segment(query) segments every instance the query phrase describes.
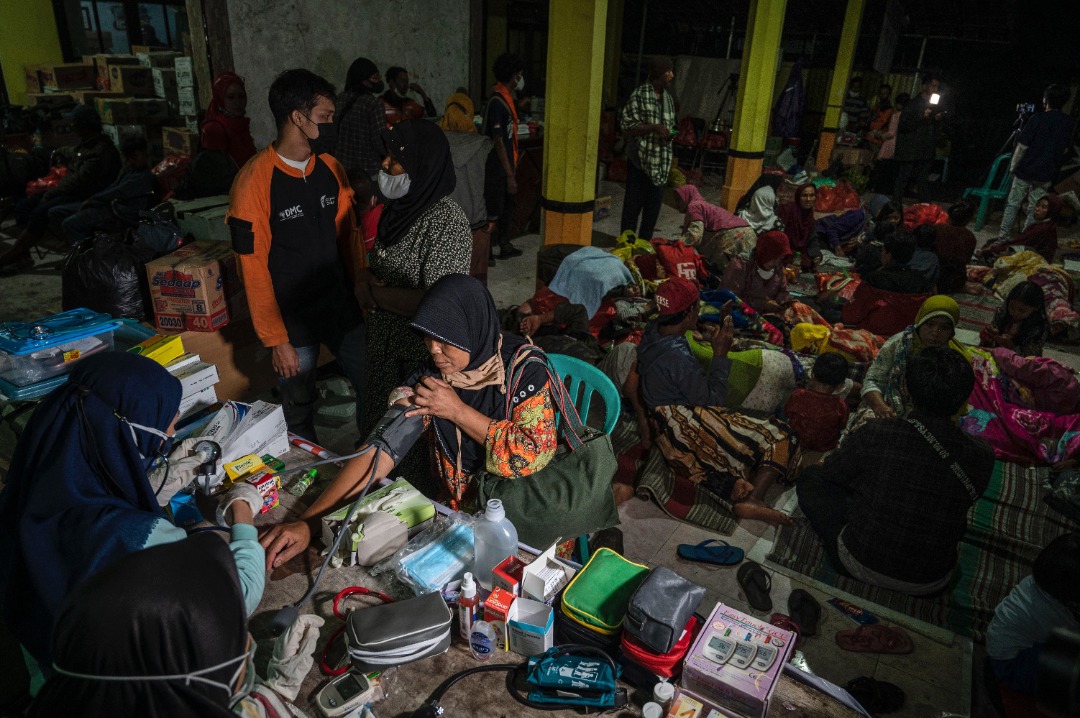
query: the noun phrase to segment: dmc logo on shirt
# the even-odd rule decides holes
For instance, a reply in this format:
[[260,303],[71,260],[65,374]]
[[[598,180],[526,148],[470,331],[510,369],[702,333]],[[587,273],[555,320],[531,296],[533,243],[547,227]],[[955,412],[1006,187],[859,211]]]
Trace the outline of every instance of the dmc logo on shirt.
[[302,205],[298,205],[283,210],[278,213],[279,219],[283,221],[303,217]]
[[321,207],[325,208],[326,207],[335,205],[336,201],[336,197],[332,196],[323,195],[320,199]]

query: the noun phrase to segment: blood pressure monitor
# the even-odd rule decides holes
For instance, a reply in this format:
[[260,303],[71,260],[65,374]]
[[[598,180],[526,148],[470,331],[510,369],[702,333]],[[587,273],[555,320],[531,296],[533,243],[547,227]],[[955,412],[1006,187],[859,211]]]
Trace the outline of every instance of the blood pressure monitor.
[[350,670],[344,674],[333,679],[319,691],[316,697],[316,704],[320,714],[326,718],[358,718],[364,705],[372,701],[377,687],[364,675]]

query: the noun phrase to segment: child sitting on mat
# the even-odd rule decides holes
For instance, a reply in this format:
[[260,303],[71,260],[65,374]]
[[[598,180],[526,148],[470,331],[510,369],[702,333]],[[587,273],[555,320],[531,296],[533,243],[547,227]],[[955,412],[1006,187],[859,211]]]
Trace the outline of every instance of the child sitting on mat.
[[1036,557],[1031,575],[1021,581],[996,608],[986,633],[986,651],[995,675],[1004,686],[1019,694],[1035,694],[1040,656],[1051,633],[1056,629],[1080,630],[1080,586],[1075,579],[1080,573],[1080,534],[1072,533],[1060,536],[1048,544]]
[[847,403],[837,392],[846,382],[850,366],[845,357],[835,352],[827,352],[816,359],[812,371],[812,377],[807,388],[795,390],[784,407],[784,414],[804,449],[815,451],[829,451],[836,447],[849,415]]

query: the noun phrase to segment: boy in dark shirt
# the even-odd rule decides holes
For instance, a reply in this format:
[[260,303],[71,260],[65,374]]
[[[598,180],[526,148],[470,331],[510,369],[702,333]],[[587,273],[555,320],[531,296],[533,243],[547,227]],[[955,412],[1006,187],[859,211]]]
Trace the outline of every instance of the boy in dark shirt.
[[914,255],[916,247],[913,237],[909,233],[898,232],[885,240],[882,251],[882,263],[881,268],[866,275],[865,280],[868,284],[880,290],[911,294],[931,294],[932,283],[921,273],[911,268],[909,264]]
[[784,407],[784,413],[790,426],[794,431],[804,449],[815,451],[829,451],[836,447],[849,415],[847,404],[836,392],[846,380],[849,369],[848,361],[839,353],[829,352],[817,357],[812,370],[812,377],[807,388],[794,391]]

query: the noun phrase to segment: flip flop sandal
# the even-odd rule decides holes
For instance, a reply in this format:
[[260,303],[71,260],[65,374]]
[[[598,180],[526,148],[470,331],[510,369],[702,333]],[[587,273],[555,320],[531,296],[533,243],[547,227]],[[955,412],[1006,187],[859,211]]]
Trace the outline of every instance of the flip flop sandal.
[[769,575],[759,564],[752,562],[747,562],[738,569],[737,576],[738,583],[743,590],[751,607],[762,612],[770,612],[773,606],[769,593],[771,589],[771,579]]
[[894,684],[888,682],[877,680],[867,676],[861,676],[848,682],[846,689],[860,704],[869,713],[876,715],[894,712],[903,707],[906,697],[902,690]]
[[[707,539],[696,545],[684,544],[677,545],[677,553],[679,557],[688,560],[721,565],[734,565],[742,561],[745,554],[742,548],[731,546],[725,541],[717,539]],[[718,545],[710,546],[714,543]]]
[[794,589],[788,597],[789,614],[796,623],[803,627],[804,631],[802,635],[807,637],[816,635],[818,626],[821,616],[821,606],[812,595],[802,589]]
[[848,630],[840,631],[835,634],[835,639],[838,646],[845,650],[853,652],[891,654],[901,655],[911,653],[914,649],[913,642],[903,629],[879,624],[875,624]]
[[770,625],[778,627],[796,634],[796,645],[801,644],[803,633],[799,625],[790,617],[781,613],[777,612],[772,614],[769,620]]

